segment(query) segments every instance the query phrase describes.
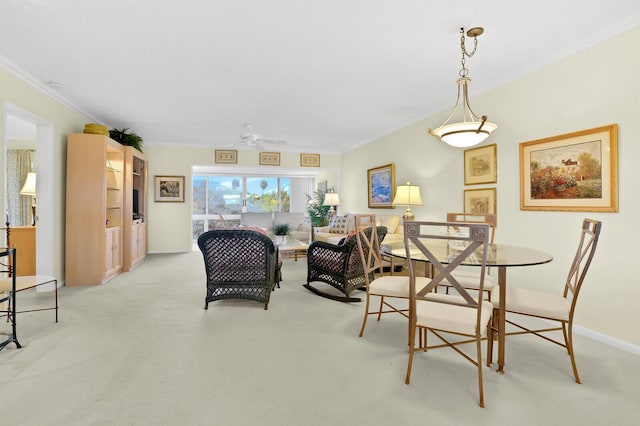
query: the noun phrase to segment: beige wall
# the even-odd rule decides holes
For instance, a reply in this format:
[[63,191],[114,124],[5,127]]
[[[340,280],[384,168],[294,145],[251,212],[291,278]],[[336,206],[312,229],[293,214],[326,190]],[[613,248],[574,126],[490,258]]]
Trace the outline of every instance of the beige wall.
[[[640,133],[640,86],[634,83],[631,74],[640,67],[640,55],[636,54],[640,39],[640,29],[635,29],[482,95],[475,96],[471,84],[472,106],[477,113],[488,114],[490,121],[497,123],[499,128],[484,144],[496,143],[498,150],[498,173],[497,192],[498,213],[497,242],[537,248],[553,255],[555,261],[546,265],[509,269],[507,282],[539,289],[559,289],[568,273],[569,263],[576,247],[581,219],[587,217],[604,221],[599,246],[577,308],[576,323],[589,329],[640,346],[640,335],[637,331],[637,302],[640,298],[637,274],[637,250],[633,248],[638,235],[636,218],[640,208],[637,186],[640,179],[637,160],[640,156],[638,137]],[[519,207],[519,143],[540,138],[611,124],[619,123],[619,213],[521,211]],[[350,211],[366,211],[366,169],[391,162],[395,162],[397,183],[408,178],[421,186],[424,206],[413,209],[418,219],[444,219],[446,211],[461,210],[463,194],[463,150],[450,147],[427,135],[425,129],[439,125],[449,112],[442,112],[343,155],[343,163],[350,165],[341,171],[341,196]]]
[[[37,233],[44,232],[51,233],[53,242],[53,272],[57,278],[62,279],[64,275],[64,223],[66,146],[66,133],[81,131],[87,119],[80,114],[63,105],[44,93],[0,67],[0,104],[7,102],[21,109],[28,111],[53,124],[53,159],[39,159],[39,161],[53,162],[53,189],[54,193],[53,212],[53,229],[38,229]],[[0,199],[4,205],[5,194],[4,169],[0,179]],[[3,115],[0,113],[0,138],[4,138],[4,131]],[[0,149],[0,164],[4,164],[4,150]],[[4,146],[4,141],[0,140],[0,147]]]
[[[238,165],[220,165],[214,163],[214,148],[177,147],[173,146],[145,145],[144,152],[149,162],[149,205],[148,236],[149,252],[161,253],[190,251],[192,247],[191,238],[191,184],[192,166],[214,166],[220,169],[262,171],[269,174],[279,173],[284,170],[317,174],[319,180],[327,180],[330,187],[337,186],[337,172],[340,166],[340,155],[321,154],[321,168],[300,168],[299,163],[299,153],[282,152],[280,166],[259,166],[258,151],[252,150],[238,150]],[[185,176],[186,185],[185,198],[185,203],[154,203],[154,192],[153,183],[155,175],[174,175]]]

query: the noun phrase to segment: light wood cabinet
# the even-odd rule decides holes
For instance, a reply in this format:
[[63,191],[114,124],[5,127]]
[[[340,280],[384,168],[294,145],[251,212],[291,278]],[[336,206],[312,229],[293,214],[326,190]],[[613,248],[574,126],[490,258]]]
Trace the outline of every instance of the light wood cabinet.
[[124,191],[124,147],[106,136],[91,134],[69,134],[67,140],[67,157],[65,259],[65,282],[69,286],[102,284],[112,278],[122,270],[122,242]]
[[123,271],[130,271],[144,261],[146,253],[147,194],[148,190],[147,165],[146,157],[139,151],[127,145],[124,152],[125,160],[125,172],[123,222]]
[[10,228],[10,244],[17,249],[16,260],[16,276],[27,276],[36,275],[36,226],[18,226]]
[[107,280],[118,274],[122,268],[121,233],[119,228],[114,227],[112,228],[107,228],[105,234],[105,280]]

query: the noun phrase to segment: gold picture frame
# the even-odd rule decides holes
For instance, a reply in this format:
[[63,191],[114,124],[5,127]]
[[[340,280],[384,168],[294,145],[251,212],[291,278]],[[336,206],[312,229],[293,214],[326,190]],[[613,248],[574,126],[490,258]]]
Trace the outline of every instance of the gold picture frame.
[[185,190],[185,176],[154,176],[154,182],[155,202],[184,202]]
[[464,213],[471,215],[493,214],[497,215],[497,192],[495,188],[486,188],[482,189],[472,189],[464,190],[464,198],[463,202],[464,208]]
[[259,165],[279,166],[280,164],[280,153],[278,152],[260,152],[259,155]]
[[231,150],[215,149],[215,164],[238,164],[237,150]]
[[471,185],[493,183],[497,183],[497,144],[493,144],[482,147],[464,150],[464,185]]
[[372,168],[367,170],[368,194],[368,208],[395,208],[392,204],[395,193],[395,166],[393,162],[379,167]]
[[520,143],[520,210],[614,212],[618,212],[618,176],[617,123],[527,142]]
[[303,167],[320,167],[320,154],[301,153],[303,154],[300,154],[300,166]]

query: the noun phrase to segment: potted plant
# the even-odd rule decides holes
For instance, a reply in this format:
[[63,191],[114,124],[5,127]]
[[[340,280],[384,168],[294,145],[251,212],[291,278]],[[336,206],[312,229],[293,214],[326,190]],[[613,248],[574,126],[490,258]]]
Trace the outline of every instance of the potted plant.
[[123,145],[130,146],[142,152],[143,138],[136,134],[132,132],[128,132],[129,128],[118,129],[114,128],[114,129],[109,130],[109,134],[110,138]]
[[317,227],[320,226],[326,226],[328,223],[328,218],[330,206],[324,206],[325,191],[319,189],[315,191],[313,196],[306,194],[308,202],[307,211],[311,220],[312,224]]
[[273,228],[273,232],[276,237],[276,241],[277,243],[281,243],[284,241],[284,237],[288,235],[290,230],[290,225],[287,223],[282,223],[278,224],[275,224]]

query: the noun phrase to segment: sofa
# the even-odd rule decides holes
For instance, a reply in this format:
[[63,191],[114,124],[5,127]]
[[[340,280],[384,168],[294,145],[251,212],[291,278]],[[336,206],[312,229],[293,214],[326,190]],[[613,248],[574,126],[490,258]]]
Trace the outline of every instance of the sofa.
[[311,226],[308,218],[305,218],[305,213],[289,212],[283,212],[278,211],[274,212],[245,212],[241,213],[241,221],[240,226],[255,227],[265,230],[270,233],[273,232],[274,225],[285,223],[289,224],[290,228],[289,235],[294,238],[302,242],[310,242],[311,232]]
[[[337,245],[354,229],[355,221],[355,214],[347,214],[340,216],[334,216],[329,226],[314,228],[314,240],[326,242],[332,244]],[[403,228],[401,216],[397,215],[376,215],[376,226],[383,226],[387,228],[387,232],[382,244],[398,245],[394,243],[402,244],[403,238]]]

